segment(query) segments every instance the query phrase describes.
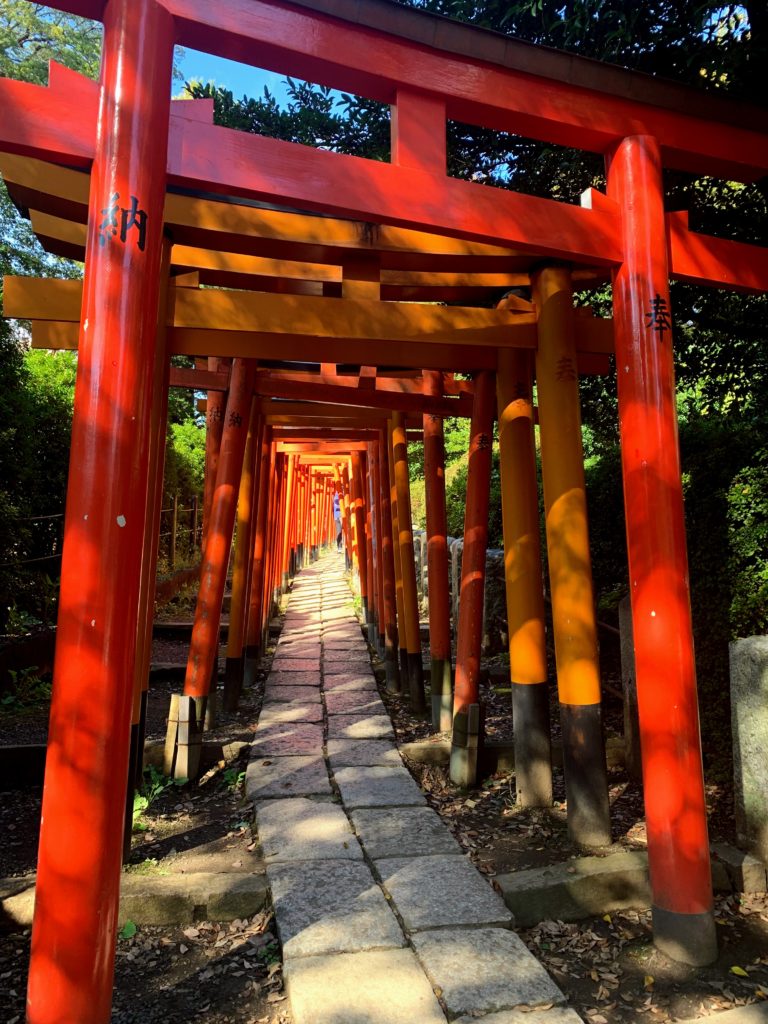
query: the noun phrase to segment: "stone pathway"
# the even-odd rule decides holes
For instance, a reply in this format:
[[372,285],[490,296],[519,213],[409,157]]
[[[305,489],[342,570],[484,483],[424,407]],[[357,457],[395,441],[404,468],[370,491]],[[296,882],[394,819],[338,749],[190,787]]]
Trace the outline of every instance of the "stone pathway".
[[349,589],[336,556],[329,555],[297,576],[266,689],[265,699],[246,776],[246,793],[256,806],[256,820],[283,949],[286,986],[296,1024],[445,1024],[446,1019],[489,1024],[578,1024],[580,1017],[564,1006],[565,996],[512,930],[512,916],[502,900],[464,854],[405,767],[395,744],[392,724],[380,698],[359,624],[353,613]]

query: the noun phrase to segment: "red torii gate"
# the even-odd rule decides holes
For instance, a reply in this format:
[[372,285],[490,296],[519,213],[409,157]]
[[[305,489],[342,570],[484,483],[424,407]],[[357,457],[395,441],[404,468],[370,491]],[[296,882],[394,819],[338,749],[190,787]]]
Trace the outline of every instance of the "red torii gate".
[[[621,439],[655,933],[657,945],[688,962],[709,962],[715,945],[687,577],[669,310],[669,277],[760,291],[768,281],[768,251],[690,233],[681,215],[664,215],[661,171],[664,166],[749,182],[768,170],[766,114],[640,76],[394,7],[383,0],[360,0],[346,19],[334,0],[218,0],[60,0],[51,6],[105,22],[101,86],[59,69],[48,88],[0,80],[0,149],[77,166],[92,165],[89,218],[56,659],[27,1016],[33,1023],[109,1020],[131,701],[152,413],[160,378],[156,329],[163,254],[163,201],[168,184],[256,198],[515,247],[538,257],[604,267],[613,273]],[[392,164],[324,152],[212,126],[210,104],[170,101],[172,54],[176,42],[248,62],[257,51],[261,66],[394,104]],[[608,171],[607,196],[592,190],[581,208],[450,179],[444,174],[446,117],[605,154]]]

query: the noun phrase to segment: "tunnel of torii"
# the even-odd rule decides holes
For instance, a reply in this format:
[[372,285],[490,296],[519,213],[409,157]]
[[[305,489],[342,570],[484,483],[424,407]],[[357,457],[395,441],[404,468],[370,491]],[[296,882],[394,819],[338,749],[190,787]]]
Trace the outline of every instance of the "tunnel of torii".
[[[222,600],[233,535],[236,539],[224,702],[235,704],[265,645],[271,604],[298,568],[334,539],[333,494],[339,495],[344,537],[356,571],[369,638],[386,663],[387,687],[425,709],[408,481],[407,440],[424,440],[433,727],[452,730],[451,776],[461,784],[475,782],[483,719],[478,683],[494,419],[498,420],[517,793],[523,805],[548,805],[552,799],[546,650],[533,426],[539,423],[549,577],[570,834],[584,846],[608,843],[610,828],[580,427],[578,376],[616,370],[655,943],[686,963],[709,963],[716,954],[677,435],[669,279],[760,293],[768,282],[768,249],[694,233],[684,212],[664,211],[663,167],[748,183],[768,171],[767,113],[643,76],[376,0],[344,5],[332,0],[58,0],[51,7],[104,21],[100,83],[53,64],[48,87],[0,79],[0,172],[47,250],[85,261],[84,281],[5,279],[5,315],[31,320],[33,346],[79,352],[27,1018],[36,1024],[109,1021],[127,782],[140,763],[142,698],[148,675],[169,385],[208,392],[202,570],[186,680],[171,709],[169,767],[179,775],[194,771],[194,736],[212,705]],[[366,160],[217,127],[210,100],[171,101],[172,48],[177,43],[391,104],[391,162]],[[446,121],[450,119],[605,155],[607,191],[588,190],[579,207],[447,177]],[[443,418],[471,417],[465,526],[454,682],[448,603]],[[572,289],[611,280],[613,319],[574,307]],[[171,355],[194,356],[195,369],[170,367]]]

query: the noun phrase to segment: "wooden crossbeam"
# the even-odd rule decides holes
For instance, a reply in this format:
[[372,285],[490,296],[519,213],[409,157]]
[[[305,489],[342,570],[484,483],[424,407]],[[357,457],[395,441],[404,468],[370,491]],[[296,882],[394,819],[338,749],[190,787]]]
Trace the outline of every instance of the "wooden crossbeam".
[[256,394],[279,398],[341,403],[352,407],[437,415],[444,416],[471,417],[473,401],[469,395],[456,398],[436,398],[410,393],[357,388],[353,387],[276,379],[262,378],[256,382]]

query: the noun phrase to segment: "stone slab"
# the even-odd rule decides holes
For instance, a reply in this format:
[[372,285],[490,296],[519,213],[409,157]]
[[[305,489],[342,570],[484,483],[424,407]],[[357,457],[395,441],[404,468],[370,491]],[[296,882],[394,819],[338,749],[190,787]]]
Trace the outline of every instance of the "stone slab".
[[627,851],[604,857],[582,857],[548,867],[524,870],[497,876],[496,880],[507,906],[513,911],[518,927],[530,927],[544,920],[555,919],[573,921],[621,909],[643,909],[649,907],[651,895],[648,874],[647,855],[645,851]]
[[272,800],[257,807],[256,820],[259,840],[266,862],[280,862],[335,859],[340,860],[362,860],[362,851],[342,808],[337,804],[314,801],[304,798],[295,798],[287,800]]
[[318,724],[323,721],[323,710],[321,704],[297,700],[289,703],[273,704],[262,708],[258,722],[260,730],[275,725],[279,725],[302,722]]
[[266,685],[267,689],[274,686],[290,686],[313,687],[319,688],[320,684],[320,676],[319,672],[297,672],[271,671],[268,677]]
[[272,758],[265,756],[252,758],[247,767],[244,786],[247,800],[257,801],[284,797],[319,796],[332,796],[332,791],[324,760],[318,753],[309,755],[288,756]]
[[284,976],[295,1024],[445,1024],[445,1016],[413,952],[408,949],[395,949],[331,956],[323,956],[293,960],[286,964]]
[[425,932],[413,936],[412,940],[416,953],[433,985],[440,989],[450,1016],[469,1013],[481,1014],[512,1009],[519,1005],[538,1006],[565,1002],[565,996],[517,935],[505,928],[479,928],[467,930],[445,930]]
[[275,685],[277,686],[267,686],[264,699],[264,706],[287,703],[311,703],[321,705],[320,687],[312,687],[306,686],[300,687]]
[[727,843],[715,843],[710,846],[713,862],[721,862],[725,867],[730,884],[734,891],[748,893],[766,891],[766,867],[762,862],[752,855],[739,850]]
[[270,864],[267,870],[284,959],[330,953],[354,952],[370,949],[404,946],[404,939],[401,930],[367,864],[360,862],[333,860]]
[[345,676],[335,676],[331,675],[324,678],[324,688],[326,692],[334,691],[347,692],[362,690],[369,691],[373,693],[377,693],[376,681],[372,675],[366,676],[355,675]]
[[361,715],[387,715],[386,706],[374,691],[366,690],[346,691],[330,690],[325,693],[326,707],[329,715],[339,714],[344,715],[354,714]]
[[735,641],[729,645],[731,710],[737,839],[740,845],[746,848],[768,866],[768,759],[764,756],[768,745],[768,636],[753,636]]
[[327,744],[328,756],[332,771],[336,772],[342,767],[367,766],[393,766],[402,767],[402,760],[397,749],[390,741],[382,740],[365,740],[329,739]]
[[365,715],[346,714],[329,716],[328,729],[328,738],[363,739],[381,739],[394,737],[394,731],[389,715]]
[[374,865],[381,876],[385,891],[389,893],[409,932],[437,928],[485,925],[489,926],[512,927],[513,917],[501,898],[477,871],[468,858],[449,855],[435,855],[415,858],[395,858],[376,861]]
[[424,806],[426,801],[423,793],[405,768],[401,766],[385,766],[347,767],[334,771],[334,778],[340,790],[343,802],[348,810],[359,808],[390,806]]
[[347,641],[349,642],[329,640],[323,642],[323,656],[325,661],[332,662],[341,662],[350,659],[360,660],[364,657],[367,657],[367,649],[363,641],[358,642],[354,641]]
[[353,673],[357,673],[364,674],[371,671],[371,664],[370,659],[366,656],[355,656],[340,661],[326,660],[324,666],[324,675],[343,675]]
[[[583,1024],[582,1019],[573,1009],[555,1006],[550,1009],[518,1010],[502,1011],[481,1017],[482,1024]],[[453,1024],[478,1024],[478,1018],[474,1016],[461,1016]],[[697,1023],[701,1024],[701,1020]]]
[[[710,1015],[705,1019],[714,1024],[749,1024],[768,1024],[768,1003],[762,1002],[743,1006],[735,1007],[729,1010]],[[679,1020],[676,1024],[701,1024],[703,1018]]]
[[272,672],[319,672],[320,668],[320,658],[319,651],[317,657],[304,658],[276,655],[272,663]]
[[368,856],[375,860],[391,857],[406,857],[445,854],[461,855],[463,851],[437,813],[428,807],[361,808],[351,812],[352,822]]
[[291,725],[277,725],[257,730],[252,746],[252,756],[267,757],[275,757],[319,753],[323,744],[323,731],[320,725],[308,723],[298,723]]

